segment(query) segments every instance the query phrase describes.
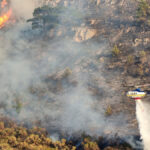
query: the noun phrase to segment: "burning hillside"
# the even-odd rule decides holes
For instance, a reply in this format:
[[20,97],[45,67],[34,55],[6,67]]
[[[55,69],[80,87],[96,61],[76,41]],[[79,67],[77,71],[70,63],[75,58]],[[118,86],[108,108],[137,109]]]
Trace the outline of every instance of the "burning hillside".
[[2,0],[0,4],[0,28],[4,27],[6,25],[4,24],[8,24],[7,23],[11,17],[12,13],[12,11],[10,7],[9,9],[9,4],[6,0]]
[[[138,124],[136,118],[134,101],[127,99],[125,95],[128,83],[132,82],[132,84],[149,81],[150,65],[148,61],[150,57],[149,46],[149,28],[148,21],[144,22],[149,16],[149,5],[143,0],[140,2],[128,0],[89,0],[85,1],[81,0],[49,0],[41,1],[42,5],[35,7],[34,2],[30,0],[23,1],[19,0],[15,0],[9,1],[1,0],[0,19],[0,56],[0,116],[5,116],[29,129],[23,129],[25,137],[22,136],[22,131],[17,127],[13,130],[11,126],[8,130],[11,132],[12,137],[7,140],[8,136],[3,131],[1,135],[7,147],[29,147],[33,144],[37,149],[37,145],[42,146],[42,134],[32,136],[29,128],[36,126],[41,127],[46,129],[50,137],[55,140],[66,139],[66,143],[53,142],[48,139],[44,138],[43,142],[46,148],[52,146],[53,148],[66,146],[70,148],[75,146],[79,149],[87,149],[92,145],[96,147],[94,150],[99,148],[103,149],[110,145],[119,143],[119,145],[128,142],[130,146],[126,146],[127,148],[141,149],[141,141],[134,137],[139,137]],[[16,23],[9,30],[5,30],[5,26],[9,21],[13,13],[16,17]],[[88,135],[90,138],[97,139],[101,137],[105,138],[100,143],[96,144],[88,140],[83,140]],[[2,120],[1,124],[1,131],[7,127],[7,122],[3,124],[6,120]],[[112,143],[110,139],[114,139],[116,141]],[[146,48],[148,51],[141,51]],[[12,134],[11,130],[15,131]],[[26,142],[22,143],[24,139]],[[11,141],[15,141],[15,144]]]

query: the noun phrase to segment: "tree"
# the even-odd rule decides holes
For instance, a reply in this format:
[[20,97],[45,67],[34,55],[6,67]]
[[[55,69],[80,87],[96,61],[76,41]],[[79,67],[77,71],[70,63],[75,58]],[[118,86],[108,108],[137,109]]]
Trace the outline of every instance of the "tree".
[[137,10],[137,19],[138,17],[139,21],[143,21],[148,23],[149,25],[150,17],[150,7],[149,3],[145,0],[139,0],[139,4]]
[[80,11],[73,8],[70,8],[61,6],[52,7],[48,6],[44,6],[42,7],[36,8],[33,13],[33,18],[26,21],[28,22],[32,22],[32,29],[43,29],[45,31],[54,28],[58,25],[64,26],[66,27],[70,27],[74,25],[78,25],[81,24],[82,15]]

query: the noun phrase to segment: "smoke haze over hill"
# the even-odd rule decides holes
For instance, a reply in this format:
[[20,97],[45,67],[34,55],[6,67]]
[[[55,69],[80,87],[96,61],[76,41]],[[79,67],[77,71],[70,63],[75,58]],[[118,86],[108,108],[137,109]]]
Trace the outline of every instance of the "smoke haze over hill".
[[[105,135],[109,137],[118,135],[125,138],[130,134],[135,134],[135,131],[129,127],[128,116],[121,111],[117,111],[121,102],[120,79],[116,80],[117,75],[117,71],[109,73],[105,71],[105,67],[108,62],[107,59],[110,57],[112,49],[108,39],[103,36],[96,38],[96,40],[90,39],[84,41],[80,43],[75,41],[75,37],[82,28],[87,28],[86,33],[95,35],[100,31],[95,29],[90,30],[89,21],[85,21],[86,15],[81,16],[79,26],[76,26],[72,23],[67,29],[66,25],[64,28],[59,24],[52,30],[41,31],[37,30],[32,30],[31,26],[32,25],[24,21],[31,18],[36,4],[30,0],[23,1],[17,0],[11,0],[11,6],[17,22],[6,30],[0,30],[0,96],[0,113],[20,123],[23,123],[30,127],[35,125],[45,127],[50,133],[54,132],[54,135],[66,133],[70,135],[76,134],[77,135],[84,133],[95,136]],[[67,17],[68,13],[70,13],[70,9],[66,9],[59,17],[63,22]],[[107,6],[104,10],[98,11],[103,13],[100,17],[107,15],[109,15]],[[106,60],[100,59],[102,56],[106,56]],[[110,113],[109,110],[111,104],[116,107],[111,108]],[[118,87],[115,87],[114,79],[117,83]],[[83,2],[82,6],[88,4]],[[81,37],[85,34],[81,32]],[[110,87],[109,82],[112,82]],[[84,10],[80,9],[82,13]],[[50,36],[52,33],[54,36]],[[78,30],[73,30],[77,28]]]
[[33,16],[32,15],[32,14],[35,7],[35,4],[33,0],[27,0],[23,1],[17,0],[12,0],[11,2],[11,6],[13,10],[15,15],[17,15],[17,16],[22,18],[27,19]]

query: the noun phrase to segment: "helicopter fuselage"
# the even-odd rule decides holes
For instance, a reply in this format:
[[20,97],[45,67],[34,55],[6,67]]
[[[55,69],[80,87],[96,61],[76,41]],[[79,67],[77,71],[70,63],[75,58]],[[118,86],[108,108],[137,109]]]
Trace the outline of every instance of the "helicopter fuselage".
[[134,91],[129,91],[127,92],[127,96],[134,99],[135,100],[140,100],[146,96],[146,92],[138,90],[132,90]]

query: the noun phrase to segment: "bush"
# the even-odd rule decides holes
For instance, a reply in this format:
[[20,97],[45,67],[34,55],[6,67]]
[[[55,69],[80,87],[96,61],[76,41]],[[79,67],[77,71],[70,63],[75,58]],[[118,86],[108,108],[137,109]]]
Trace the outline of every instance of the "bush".
[[[76,147],[67,143],[65,139],[60,140],[62,141],[57,141],[55,142],[51,140],[52,139],[46,137],[46,134],[45,136],[40,128],[35,129],[31,129],[29,130],[25,128],[21,127],[15,127],[17,128],[11,127],[13,128],[8,128],[0,129],[0,149],[3,150],[25,150],[54,150],[58,149],[67,150],[75,150],[76,148]],[[3,124],[2,122],[1,124]]]
[[[84,133],[82,137],[79,137],[78,142],[80,141],[81,142],[79,147],[74,146],[77,145],[77,141],[67,141],[64,139],[63,139],[60,141],[54,141],[46,136],[45,131],[45,129],[37,128],[27,129],[23,127],[20,127],[16,125],[11,126],[12,122],[9,126],[11,127],[7,128],[5,127],[3,122],[0,122],[2,124],[2,128],[4,129],[0,129],[0,150],[78,150],[76,149],[85,150],[100,150],[99,144],[107,141],[105,141],[105,137],[104,140],[102,137],[97,140],[93,137],[91,137],[87,135]],[[123,147],[120,147],[124,145],[123,144],[119,145],[118,144],[117,149],[117,150],[121,150],[126,149],[131,150],[131,148],[127,145]],[[110,148],[115,150],[116,148],[112,147],[108,147],[110,150]]]
[[117,46],[116,44],[113,48],[112,53],[112,55],[118,57],[120,54],[121,53],[118,47]]
[[148,0],[139,0],[139,4],[137,10],[137,18],[141,21],[145,21],[149,22],[150,16],[150,6],[148,2],[146,1]]
[[145,57],[146,56],[146,52],[143,50],[139,52],[140,57]]
[[90,140],[91,139],[85,138],[83,144],[82,142],[83,148],[85,150],[100,150],[100,148],[99,148],[97,143]]
[[112,114],[112,108],[109,104],[109,106],[107,106],[105,113],[106,116],[111,116]]

